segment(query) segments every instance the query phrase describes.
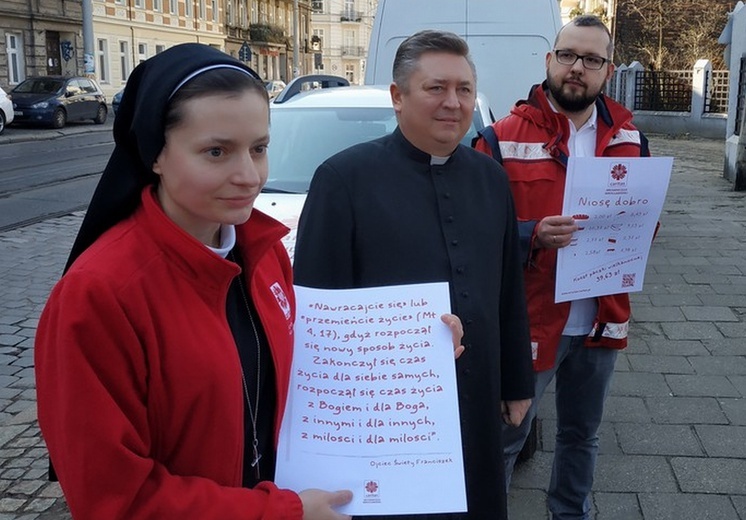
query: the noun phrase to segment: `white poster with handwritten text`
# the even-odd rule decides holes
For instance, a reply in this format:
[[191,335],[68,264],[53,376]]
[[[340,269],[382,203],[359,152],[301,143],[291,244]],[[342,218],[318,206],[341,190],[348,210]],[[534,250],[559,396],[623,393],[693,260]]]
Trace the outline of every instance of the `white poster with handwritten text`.
[[348,290],[320,290],[296,286],[297,308],[294,355],[288,402],[281,429],[275,481],[279,486],[299,491],[310,488],[333,490],[350,489],[354,500],[339,511],[351,515],[409,514],[466,511],[466,502],[453,348],[450,330],[439,318],[450,311],[448,285],[443,283]]
[[569,246],[558,250],[555,302],[560,302],[605,295],[638,291],[642,290],[647,259],[654,234],[664,203],[674,159],[670,157],[643,158],[571,157],[568,163],[562,215],[572,215],[578,227]]

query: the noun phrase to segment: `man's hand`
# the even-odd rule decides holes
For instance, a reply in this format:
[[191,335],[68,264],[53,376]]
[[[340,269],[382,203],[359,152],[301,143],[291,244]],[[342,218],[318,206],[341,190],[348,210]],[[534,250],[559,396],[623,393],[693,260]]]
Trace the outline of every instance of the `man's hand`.
[[303,506],[303,520],[350,520],[351,516],[337,513],[334,508],[348,503],[352,500],[352,492],[347,490],[332,492],[323,491],[318,489],[308,489],[298,493]]
[[457,360],[466,348],[460,343],[463,336],[463,326],[458,316],[451,314],[445,314],[441,316],[441,320],[451,329],[454,352],[454,358]]
[[558,216],[549,216],[542,219],[535,227],[536,244],[540,247],[548,249],[557,249],[565,247],[570,244],[573,234],[578,228],[573,217],[557,215]]
[[524,399],[526,400],[508,401],[502,401],[501,405],[503,421],[510,426],[517,427],[522,423],[531,404],[532,400],[530,399]]

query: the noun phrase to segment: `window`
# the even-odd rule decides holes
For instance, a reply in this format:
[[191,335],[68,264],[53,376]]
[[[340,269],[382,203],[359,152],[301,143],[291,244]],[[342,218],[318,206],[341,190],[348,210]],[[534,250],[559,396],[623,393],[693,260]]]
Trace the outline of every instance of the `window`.
[[313,13],[322,14],[324,11],[324,1],[322,0],[312,0],[311,5],[312,3],[312,9]]
[[349,84],[354,84],[355,80],[355,72],[354,65],[350,64],[346,64],[348,65],[345,65],[345,75],[346,79],[351,83]]
[[138,46],[138,63],[141,63],[148,59],[147,44],[145,43],[139,43]]
[[170,12],[173,14],[178,16],[178,0],[169,0],[170,4]]
[[356,21],[355,6],[355,0],[344,0],[344,7],[343,16],[346,20],[351,21]]
[[25,78],[25,65],[24,60],[22,38],[20,34],[6,33],[6,48],[8,64],[8,83],[14,85],[22,82]]
[[105,39],[98,39],[96,49],[96,58],[98,77],[102,83],[109,83],[108,60],[108,41]]
[[134,3],[136,8],[143,8],[144,4],[144,0],[135,0],[135,2]]
[[212,12],[212,19],[214,22],[218,22],[219,18],[218,17],[219,13],[218,12],[218,4],[217,0],[211,0]]
[[159,54],[164,51],[165,51],[165,45],[161,44],[157,44],[155,47],[155,54]]
[[206,19],[206,5],[205,0],[199,0],[199,5],[198,3],[199,9],[199,17],[202,21]]
[[231,26],[235,26],[234,12],[233,7],[233,1],[231,0],[226,0],[226,16],[227,24]]
[[321,50],[323,46],[324,34],[324,29],[313,29],[313,36],[311,40],[313,50],[317,51]]
[[158,11],[158,12],[162,11],[162,0],[152,0],[153,8],[154,11]]
[[251,23],[254,24],[258,23],[258,0],[252,0],[251,15]]
[[185,16],[190,17],[192,17],[193,8],[192,4],[193,0],[185,0]]
[[90,80],[86,78],[81,78],[76,81],[82,92],[87,93],[96,93],[98,90],[94,84]]
[[129,46],[127,41],[120,41],[119,44],[120,64],[121,72],[121,79],[123,83],[127,80],[130,72],[129,51]]
[[351,48],[355,46],[355,31],[353,30],[345,30],[344,33],[344,43],[343,45],[348,48]]

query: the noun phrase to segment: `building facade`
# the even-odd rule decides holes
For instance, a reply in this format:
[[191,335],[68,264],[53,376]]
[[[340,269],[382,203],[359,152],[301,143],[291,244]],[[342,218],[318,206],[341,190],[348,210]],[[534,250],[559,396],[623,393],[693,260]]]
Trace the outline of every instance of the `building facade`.
[[363,84],[366,59],[373,22],[377,6],[377,0],[312,0],[312,31],[311,48],[314,55],[313,70],[308,72],[331,74],[344,77],[354,84]]
[[83,52],[82,1],[91,1],[93,20],[94,75],[109,99],[123,87],[133,68],[142,61],[176,44],[187,42],[197,42],[213,46],[247,62],[264,78],[289,80],[293,74],[294,6],[298,6],[299,34],[298,71],[310,71],[312,56],[310,52],[310,0],[1,0],[0,5],[0,86],[10,89],[28,76],[47,74],[75,75],[84,73]]
[[7,91],[31,75],[61,74],[70,75],[76,74],[83,67],[82,14],[82,0],[1,0],[0,4],[0,86]]
[[[295,34],[295,24],[298,23],[298,57],[297,74],[305,74],[311,72],[312,58],[310,48],[311,26],[311,6],[309,0],[298,1],[290,0],[225,0],[226,40],[225,51],[235,57],[246,60],[260,75],[268,80],[277,79],[288,83],[294,76],[295,72],[293,64],[294,47],[296,43]],[[294,4],[298,5],[298,19],[294,20]]]

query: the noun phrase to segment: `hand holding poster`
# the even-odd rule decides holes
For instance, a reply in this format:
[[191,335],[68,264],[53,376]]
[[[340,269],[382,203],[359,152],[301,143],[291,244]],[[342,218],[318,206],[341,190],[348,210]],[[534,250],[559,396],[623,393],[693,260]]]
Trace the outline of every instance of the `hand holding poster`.
[[447,283],[332,291],[296,287],[297,308],[294,356],[288,403],[281,429],[275,482],[280,486],[299,491],[310,488],[353,491],[353,501],[339,512],[355,515],[407,514],[466,511],[466,504],[453,349],[450,329],[439,318],[450,311]]
[[645,269],[650,248],[665,199],[673,162],[671,157],[648,158],[570,157],[568,164],[563,205],[563,215],[572,215],[578,227],[569,246],[558,250],[555,303],[604,295],[638,291],[642,290]]

